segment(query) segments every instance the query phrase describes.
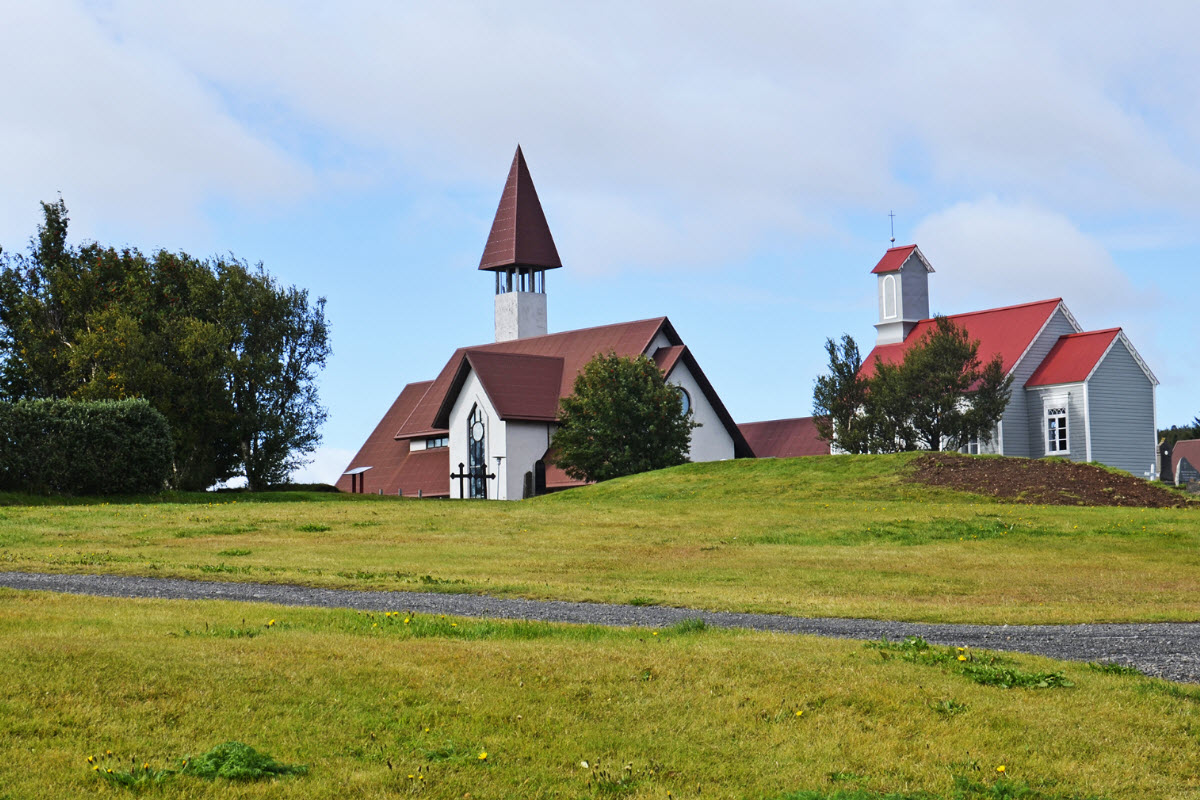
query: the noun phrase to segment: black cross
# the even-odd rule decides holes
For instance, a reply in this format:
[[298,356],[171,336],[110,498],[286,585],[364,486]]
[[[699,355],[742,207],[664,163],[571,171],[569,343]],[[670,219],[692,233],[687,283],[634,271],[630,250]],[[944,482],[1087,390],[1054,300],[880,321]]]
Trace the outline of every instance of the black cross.
[[[458,474],[452,473],[448,477],[459,480],[460,495],[460,499],[466,499],[466,493],[464,489],[464,481],[481,475],[487,479],[493,479],[497,476],[491,473],[483,474],[481,468],[469,471],[465,469],[464,463],[460,462],[458,466],[459,470]],[[485,495],[486,493],[486,482],[485,484]]]

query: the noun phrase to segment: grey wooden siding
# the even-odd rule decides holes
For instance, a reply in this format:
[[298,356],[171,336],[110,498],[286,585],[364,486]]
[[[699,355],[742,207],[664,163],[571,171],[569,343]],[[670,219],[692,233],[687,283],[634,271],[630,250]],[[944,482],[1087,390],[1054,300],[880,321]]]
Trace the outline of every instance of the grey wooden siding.
[[900,289],[900,317],[905,320],[916,321],[929,317],[928,280],[928,273],[915,255],[910,257],[901,273],[902,277]]
[[[1027,423],[1030,434],[1031,457],[1038,458],[1050,455],[1068,458],[1073,461],[1086,461],[1087,457],[1084,394],[1083,383],[1042,386],[1025,389],[1027,408]],[[1046,454],[1045,409],[1045,401],[1046,397],[1055,398],[1065,397],[1068,411],[1068,440],[1069,452]],[[1059,400],[1054,400],[1051,405],[1057,405]]]
[[[1060,336],[1077,332],[1061,309],[1056,309],[1046,327],[1013,372],[1012,396],[1003,416],[1003,442],[1004,456],[1040,457],[1044,454],[1044,440],[1040,426],[1031,427],[1024,385],[1044,359]],[[980,359],[985,362],[993,355],[980,352]],[[1040,403],[1036,413],[1041,414]]]
[[1154,426],[1154,394],[1151,382],[1122,342],[1118,340],[1092,375],[1088,386],[1092,435],[1092,460],[1124,470],[1141,477],[1156,461],[1156,432]]

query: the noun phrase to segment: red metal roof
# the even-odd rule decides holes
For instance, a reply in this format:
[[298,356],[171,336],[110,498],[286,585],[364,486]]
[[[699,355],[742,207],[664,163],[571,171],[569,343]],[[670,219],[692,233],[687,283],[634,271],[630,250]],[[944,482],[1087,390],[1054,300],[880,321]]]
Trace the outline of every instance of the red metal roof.
[[[450,490],[450,476],[449,447],[411,451],[396,473],[394,481],[396,489],[402,489],[405,497],[415,497],[419,494],[424,497],[448,497]],[[394,494],[395,490],[390,492],[385,488],[384,492]]]
[[898,271],[913,252],[918,249],[916,244],[889,248],[871,272],[873,274],[885,273]]
[[1085,380],[1120,332],[1120,327],[1104,330],[1079,333],[1061,336],[1025,385],[1036,386],[1081,382]]
[[830,444],[820,439],[812,417],[805,417],[745,423],[739,423],[738,427],[754,452],[754,456],[760,458],[769,457],[784,458],[830,454]]
[[1171,453],[1171,471],[1170,480],[1174,480],[1180,459],[1186,459],[1195,469],[1200,470],[1200,438],[1190,440],[1182,440],[1175,443]]
[[[979,358],[984,364],[997,354],[1001,356],[1003,368],[1006,373],[1011,370],[1061,303],[1061,297],[1025,304],[953,315],[948,318],[966,330],[971,339],[980,341]],[[875,346],[864,360],[860,375],[867,377],[873,375],[876,358],[887,364],[899,364],[907,350],[935,327],[935,319],[919,320],[902,343]]]
[[558,268],[562,265],[520,146],[518,145],[479,266],[480,270],[501,270],[517,266],[544,269]]

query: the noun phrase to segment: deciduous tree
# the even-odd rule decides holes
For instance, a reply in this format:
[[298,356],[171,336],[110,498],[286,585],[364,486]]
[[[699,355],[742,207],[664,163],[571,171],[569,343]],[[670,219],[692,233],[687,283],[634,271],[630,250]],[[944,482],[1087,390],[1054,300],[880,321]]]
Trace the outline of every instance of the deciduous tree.
[[553,439],[555,463],[576,480],[599,481],[685,463],[690,447],[691,431],[700,425],[692,419],[690,410],[685,414],[680,389],[667,383],[655,363],[644,355],[629,359],[609,352],[592,358],[576,378],[572,395],[561,400],[559,419],[560,426]]

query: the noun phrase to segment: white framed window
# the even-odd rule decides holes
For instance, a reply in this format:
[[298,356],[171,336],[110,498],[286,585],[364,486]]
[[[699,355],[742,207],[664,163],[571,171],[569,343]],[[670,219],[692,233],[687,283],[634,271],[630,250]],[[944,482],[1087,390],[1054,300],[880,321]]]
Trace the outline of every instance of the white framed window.
[[897,317],[897,283],[894,275],[885,275],[883,282],[883,315],[886,320]]
[[1045,416],[1046,455],[1062,455],[1069,454],[1069,438],[1067,405],[1063,404],[1046,407]]

